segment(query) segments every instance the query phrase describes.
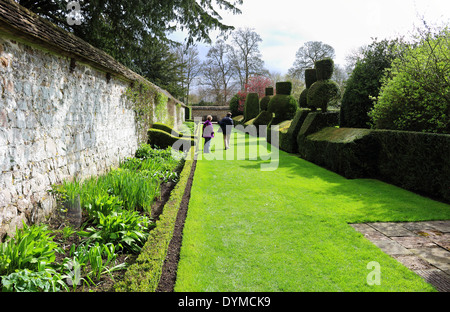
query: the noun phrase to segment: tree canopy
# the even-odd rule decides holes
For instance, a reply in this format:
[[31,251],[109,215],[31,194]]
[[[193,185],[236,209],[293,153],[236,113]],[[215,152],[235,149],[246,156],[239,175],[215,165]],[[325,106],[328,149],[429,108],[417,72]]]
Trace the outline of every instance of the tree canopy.
[[[154,83],[160,83],[163,88],[178,83],[170,79],[176,78],[163,71],[169,68],[155,66],[149,69],[150,61],[145,59],[149,53],[155,61],[165,62],[163,58],[171,58],[160,53],[162,49],[169,53],[170,45],[175,43],[167,37],[175,30],[182,30],[187,31],[187,43],[192,44],[197,41],[211,42],[210,35],[211,30],[219,30],[225,32],[235,28],[222,23],[218,10],[222,10],[237,14],[241,13],[238,7],[244,0],[227,1],[223,0],[180,0],[129,0],[125,1],[115,0],[82,0],[76,1],[79,5],[81,23],[69,25],[67,18],[73,9],[67,7],[67,0],[15,0],[21,5],[52,22],[62,28],[72,32],[77,36],[98,48],[106,52],[123,64],[136,72],[145,76]],[[169,93],[175,91],[168,88]],[[152,76],[159,77],[159,81]],[[168,80],[161,79],[165,76]]]

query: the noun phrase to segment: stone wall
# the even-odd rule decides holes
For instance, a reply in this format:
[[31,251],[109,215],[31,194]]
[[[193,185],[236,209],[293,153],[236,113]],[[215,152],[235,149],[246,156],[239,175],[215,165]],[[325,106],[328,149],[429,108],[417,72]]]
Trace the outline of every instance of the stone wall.
[[230,110],[228,106],[192,106],[192,119],[198,118],[202,118],[202,120],[206,120],[206,116],[210,115],[213,117],[213,121],[217,121],[220,120],[226,116],[226,115]]
[[[176,126],[184,121],[184,105],[162,90],[122,66],[99,50],[93,60],[90,53],[71,52],[78,45],[86,51],[94,48],[67,32],[67,37],[74,41],[69,45],[60,39],[58,48],[50,44],[50,40],[39,38],[39,30],[49,23],[16,5],[7,1],[0,4],[0,214],[0,241],[6,234],[10,234],[24,222],[30,224],[42,221],[54,211],[57,203],[48,191],[52,185],[76,178],[81,179],[102,173],[118,165],[120,160],[133,155],[140,143],[147,139],[138,135],[146,124],[140,123],[137,117],[135,104],[126,93],[137,82],[151,85],[153,93],[161,96],[149,98],[146,105],[153,108],[145,120],[169,122]],[[17,20],[33,19],[33,31],[38,33],[31,37],[31,31],[17,26]],[[160,117],[156,116],[156,98],[163,98],[159,112]],[[41,32],[52,38],[59,34],[52,36],[47,30]],[[13,25],[7,21],[17,15]],[[62,32],[55,26],[53,31]]]

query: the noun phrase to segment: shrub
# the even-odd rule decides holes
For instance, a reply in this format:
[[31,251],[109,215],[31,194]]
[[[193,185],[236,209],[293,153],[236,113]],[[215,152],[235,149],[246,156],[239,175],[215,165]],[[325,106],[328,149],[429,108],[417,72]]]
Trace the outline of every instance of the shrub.
[[318,80],[317,77],[317,70],[315,69],[305,69],[305,85],[307,89],[311,87],[312,84]]
[[450,157],[450,135],[415,132],[408,131],[376,130],[374,134],[379,144],[378,163],[378,177],[388,182],[412,191],[450,202]]
[[260,101],[260,110],[263,111],[267,111],[268,107],[268,103],[269,103],[271,98],[274,94],[274,90],[273,87],[268,87],[270,88],[266,88],[265,95]]
[[277,82],[276,85],[276,94],[281,95],[290,95],[292,91],[292,82]]
[[342,98],[340,120],[340,127],[365,128],[369,128],[370,119],[368,115],[374,104],[370,97],[378,96],[381,86],[381,79],[386,69],[390,67],[395,55],[396,43],[392,41],[385,40],[380,42],[375,41],[366,48],[363,52],[363,57],[356,64],[354,69],[346,83],[346,87]]
[[297,136],[302,125],[310,111],[311,110],[305,109],[299,109],[296,113],[294,119],[293,119],[287,132],[284,136],[284,140],[280,140],[280,149],[290,153],[298,153]]
[[368,129],[358,129],[328,127],[306,137],[299,147],[299,152],[302,158],[342,175],[347,178],[364,178],[373,175],[376,168],[378,146],[373,136],[373,131]]
[[317,80],[328,80],[332,77],[334,69],[334,61],[330,58],[324,58],[326,59],[319,60],[315,62],[315,65]]
[[190,147],[194,145],[194,138],[184,138],[176,137],[162,130],[152,128],[148,130],[148,143],[153,147],[164,149],[176,146],[174,145],[177,141],[179,144],[178,149],[185,151],[189,150]]
[[244,120],[244,116],[242,115],[238,115],[240,116],[236,116],[231,119],[233,119],[233,123],[235,126],[241,124],[243,124]]
[[273,117],[273,114],[267,111],[262,111],[255,119],[253,122],[253,126],[254,125],[257,127],[261,125],[268,125],[271,121]]
[[299,107],[302,108],[308,108],[308,100],[307,102],[308,89],[304,89],[300,95],[299,100]]
[[244,114],[243,113],[243,112],[239,110],[240,96],[239,94],[235,94],[231,99],[229,105],[230,111],[232,114],[232,116],[236,116]]
[[245,103],[244,110],[244,116],[246,121],[250,120],[256,117],[259,113],[259,97],[257,93],[249,93],[247,96]]
[[442,133],[450,133],[450,82],[448,78],[450,74],[450,32],[444,31],[431,38],[426,37],[419,44],[407,48],[404,54],[392,62],[392,67],[383,80],[378,99],[369,115],[375,128],[380,129],[385,129]]
[[322,112],[326,112],[329,104],[333,102],[337,102],[340,98],[340,90],[339,85],[335,82],[331,80],[319,80],[312,85],[309,89],[307,95],[307,102],[309,107],[320,108]]
[[273,96],[268,105],[268,112],[274,114],[273,120],[273,124],[277,124],[285,120],[289,120],[293,119],[298,108],[298,102],[294,97],[289,95],[278,94]]

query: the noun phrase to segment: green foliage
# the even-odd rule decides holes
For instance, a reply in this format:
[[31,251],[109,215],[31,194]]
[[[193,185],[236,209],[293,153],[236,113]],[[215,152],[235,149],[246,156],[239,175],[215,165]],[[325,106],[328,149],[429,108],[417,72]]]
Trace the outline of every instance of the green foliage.
[[261,111],[261,113],[254,119],[253,124],[253,125],[257,127],[263,125],[268,125],[271,121],[273,117],[273,114],[269,112],[264,110],[265,111]]
[[302,108],[308,108],[308,88],[305,88],[300,95],[299,100],[299,107]]
[[242,115],[237,115],[239,116],[232,117],[234,125],[236,125],[243,124],[244,120],[244,116]]
[[434,36],[424,38],[419,44],[407,48],[403,56],[394,60],[392,67],[383,80],[378,99],[369,115],[375,128],[412,131],[419,131],[439,133],[450,133],[450,81],[447,77],[450,77],[450,33],[447,29]]
[[240,96],[237,94],[235,94],[231,99],[229,104],[230,110],[230,111],[232,114],[232,116],[236,116],[241,115],[244,113],[240,111],[239,110],[239,106]]
[[298,102],[293,96],[280,94],[275,94],[277,95],[273,96],[268,105],[268,113],[274,113],[273,124],[277,124],[285,120],[289,120],[293,119],[298,108]]
[[28,269],[34,271],[40,270],[51,264],[55,261],[55,252],[58,246],[53,240],[51,236],[51,231],[48,230],[46,225],[35,225],[29,226],[24,223],[23,228],[17,230],[15,236],[0,244],[0,275],[7,275],[19,270]]
[[115,211],[106,216],[100,213],[98,223],[95,227],[89,227],[85,230],[78,232],[79,235],[88,239],[88,242],[97,242],[105,244],[107,243],[111,243],[120,250],[125,250],[129,252],[137,254],[145,243],[148,236],[148,230],[154,226],[146,216],[141,216],[137,211],[131,211],[123,210],[119,212]]
[[273,96],[274,94],[274,88],[272,87],[267,87],[265,90],[265,96]]
[[194,145],[194,140],[191,138],[181,138],[173,136],[165,131],[151,128],[147,131],[148,137],[148,144],[158,148],[165,149],[170,147],[175,148],[175,143],[179,143],[178,149],[182,150],[187,151],[190,147]]
[[346,87],[342,97],[340,121],[340,127],[364,128],[368,128],[370,119],[368,115],[374,104],[371,98],[378,95],[381,87],[381,80],[386,69],[390,68],[391,64],[397,53],[397,41],[392,41],[384,40],[382,41],[373,41],[368,47],[364,49],[362,58],[356,64],[354,69],[346,83]]
[[288,81],[286,82],[277,82],[276,85],[276,94],[279,95],[290,95],[292,91],[292,82]]
[[307,89],[311,87],[311,85],[317,81],[317,71],[315,68],[311,68],[309,69],[305,69],[305,84]]
[[328,105],[332,105],[337,103],[340,98],[340,90],[339,85],[335,82],[331,80],[319,80],[312,85],[309,89],[307,95],[307,106],[313,108],[321,108],[322,112],[326,112],[328,108]]
[[299,109],[296,113],[292,121],[288,130],[280,139],[280,149],[287,152],[292,153],[298,153],[297,138],[298,134],[306,118],[310,111],[309,109]]
[[1,276],[2,292],[58,292],[62,290],[68,290],[67,285],[62,281],[62,276],[55,271],[50,269],[48,269],[36,272],[27,269],[22,269],[24,270],[19,270],[6,276]]
[[157,122],[152,125],[152,128],[161,130],[165,131],[170,134],[176,137],[182,137],[182,134],[177,131],[171,127],[163,123],[162,123]]
[[259,113],[259,97],[257,93],[248,93],[245,103],[244,108],[244,116],[246,121],[250,120],[256,117]]
[[450,160],[448,156],[450,153],[450,135],[404,131],[378,130],[373,132],[379,144],[378,151],[378,177],[388,182],[409,190],[430,196],[450,203]]
[[330,58],[325,58],[315,62],[316,76],[318,81],[319,80],[328,80],[332,77],[334,69],[334,61]]
[[267,111],[268,109],[268,105],[272,96],[264,96],[260,101],[260,108],[261,112],[263,111]]
[[156,221],[156,227],[150,233],[147,241],[140,253],[136,263],[131,265],[127,270],[123,281],[116,283],[115,287],[117,291],[143,291],[154,292],[157,288],[161,275],[163,265],[167,255],[169,244],[173,236],[174,230],[174,226],[186,187],[189,178],[192,173],[193,164],[193,160],[186,160],[184,167],[180,175],[180,180],[177,184],[172,192],[169,200],[164,209],[163,214],[160,219]]

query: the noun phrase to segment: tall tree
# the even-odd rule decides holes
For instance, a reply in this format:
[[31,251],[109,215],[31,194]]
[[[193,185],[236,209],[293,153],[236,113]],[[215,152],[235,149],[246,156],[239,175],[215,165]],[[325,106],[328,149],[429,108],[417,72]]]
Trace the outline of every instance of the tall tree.
[[264,63],[261,58],[261,54],[259,50],[259,43],[263,41],[260,36],[253,29],[247,28],[239,28],[232,33],[232,41],[234,48],[232,51],[232,60],[235,71],[240,83],[241,89],[244,90],[249,81],[250,76],[259,75],[269,73],[264,68]]
[[[196,41],[203,41],[210,43],[210,31],[214,29],[226,32],[235,28],[222,23],[220,15],[216,8],[235,14],[241,13],[238,7],[244,0],[234,0],[230,1],[222,0],[181,0],[78,0],[79,10],[77,16],[81,18],[80,22],[70,25],[67,18],[72,14],[74,9],[67,7],[68,0],[14,0],[18,3],[59,26],[71,32],[96,47],[104,51],[129,68],[139,73],[147,72],[149,79],[157,84],[157,80],[152,80],[152,75],[161,76],[169,76],[166,72],[155,73],[155,70],[170,70],[170,65],[153,68],[151,74],[147,67],[149,62],[144,60],[150,51],[153,56],[160,55],[159,59],[152,58],[158,62],[171,62],[159,53],[164,43],[169,50],[169,44],[174,44],[167,36],[176,29],[187,30],[186,42],[191,45]],[[175,85],[179,82],[173,81],[168,84]]]
[[204,67],[202,84],[211,88],[216,97],[216,103],[219,105],[226,105],[228,98],[232,91],[232,79],[234,75],[234,69],[230,57],[231,46],[227,44],[222,40],[218,40],[215,45],[210,48],[207,55],[207,59],[202,67]]
[[199,56],[199,52],[196,46],[180,45],[176,50],[178,57],[180,61],[183,65],[182,74],[182,86],[186,91],[185,96],[183,96],[183,102],[187,105],[189,105],[189,98],[191,87],[194,81],[199,75],[202,69],[202,65]]
[[328,57],[333,59],[335,57],[335,53],[334,48],[329,45],[319,41],[309,41],[304,44],[296,53],[296,58],[292,68],[290,68],[288,72],[290,76],[301,78],[303,78],[305,69],[310,68],[314,68],[314,63],[317,61]]

